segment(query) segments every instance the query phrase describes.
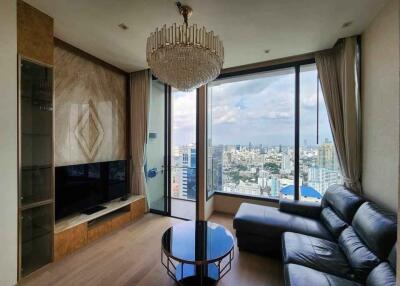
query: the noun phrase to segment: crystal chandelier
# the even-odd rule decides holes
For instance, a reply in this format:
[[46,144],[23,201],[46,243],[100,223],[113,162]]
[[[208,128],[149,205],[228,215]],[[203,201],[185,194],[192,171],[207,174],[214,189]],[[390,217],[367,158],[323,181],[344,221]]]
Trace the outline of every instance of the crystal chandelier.
[[165,24],[161,29],[156,29],[154,33],[151,33],[147,40],[147,46],[146,51],[147,61],[154,75],[163,82],[179,90],[188,91],[199,87],[215,79],[220,73],[224,60],[224,50],[222,41],[215,35],[213,31],[207,32],[204,27],[198,28],[196,24],[188,26],[188,19],[192,13],[192,9],[177,2],[177,6],[184,19],[183,25],[178,25],[174,24],[167,28]]

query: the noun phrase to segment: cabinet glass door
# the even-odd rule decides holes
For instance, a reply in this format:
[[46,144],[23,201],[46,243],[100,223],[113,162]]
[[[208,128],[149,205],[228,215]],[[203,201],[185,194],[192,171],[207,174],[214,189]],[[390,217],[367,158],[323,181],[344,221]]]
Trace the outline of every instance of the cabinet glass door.
[[20,103],[21,156],[20,160],[21,168],[21,204],[24,206],[46,200],[50,200],[52,196],[52,160],[53,156],[52,139],[52,112],[53,108],[52,93],[52,84],[53,78],[51,68],[43,66],[24,60],[21,61],[21,77],[20,86],[21,90]]
[[19,102],[19,196],[19,273],[21,278],[27,275],[52,261],[53,243],[54,215],[53,183],[53,69],[21,58],[20,66],[19,89],[20,87]]
[[24,276],[45,265],[52,261],[52,247],[53,235],[52,204],[42,206],[22,211],[21,222],[21,255],[22,259],[21,268],[21,274]]

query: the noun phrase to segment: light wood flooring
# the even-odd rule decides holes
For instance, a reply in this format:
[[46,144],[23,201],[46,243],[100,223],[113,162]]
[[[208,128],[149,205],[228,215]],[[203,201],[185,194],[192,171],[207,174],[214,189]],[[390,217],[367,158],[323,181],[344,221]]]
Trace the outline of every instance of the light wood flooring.
[[[22,281],[19,285],[62,286],[115,286],[123,285],[128,286],[171,286],[175,284],[167,274],[160,261],[160,240],[163,232],[170,226],[182,222],[182,220],[151,214],[147,214],[141,219],[125,227],[98,240],[58,262],[50,264]],[[228,286],[244,285],[248,286],[259,285],[283,285],[282,266],[281,261],[245,252],[239,252],[236,247],[234,260],[231,271],[217,284],[221,286]],[[225,226],[234,234],[232,227],[232,217],[224,214],[214,214],[210,220]]]

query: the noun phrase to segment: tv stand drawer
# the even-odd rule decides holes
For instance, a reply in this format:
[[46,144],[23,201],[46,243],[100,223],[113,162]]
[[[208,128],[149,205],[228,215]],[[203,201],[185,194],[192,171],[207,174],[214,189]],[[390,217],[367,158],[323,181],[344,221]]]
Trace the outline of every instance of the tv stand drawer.
[[54,240],[54,262],[69,254],[79,249],[87,244],[87,222],[79,225],[56,234],[55,233]]
[[130,217],[130,213],[125,211],[117,211],[117,212],[109,214],[96,220],[94,223],[89,223],[88,228],[88,243],[95,240],[117,229],[131,221]]

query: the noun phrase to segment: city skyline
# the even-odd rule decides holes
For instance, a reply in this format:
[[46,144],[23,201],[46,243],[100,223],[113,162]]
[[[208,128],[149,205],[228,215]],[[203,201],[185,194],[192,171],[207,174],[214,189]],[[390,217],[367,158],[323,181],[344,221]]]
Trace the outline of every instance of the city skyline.
[[[214,191],[278,199],[283,198],[293,198],[294,192],[294,148],[285,146],[267,147],[248,143],[248,145],[225,145],[209,146],[207,162],[207,187],[208,191]],[[319,201],[328,187],[333,184],[342,182],[340,171],[334,146],[330,140],[326,140],[317,147],[309,147],[300,149],[299,172],[300,194],[302,200]],[[195,168],[196,154],[195,145],[188,146],[174,146],[174,152],[172,174],[172,182],[173,196],[184,199],[194,199],[196,175]]]
[[[295,176],[299,176],[300,194],[302,199],[314,201],[321,198],[327,187],[335,183],[340,183],[341,177],[322,91],[317,89],[318,83],[316,65],[301,66],[300,77],[300,116],[299,120],[300,144],[299,173],[294,173],[295,123],[295,72],[293,68],[247,76],[225,79],[211,83],[208,88],[208,134],[207,138],[208,152],[207,164],[208,190],[277,199],[293,197]],[[196,92],[181,92],[173,89],[172,124],[172,144],[176,162],[188,162],[189,150],[195,151],[196,135]],[[179,169],[173,178],[177,195],[182,198],[189,197],[189,181],[194,182],[195,172],[189,173],[185,166]]]

